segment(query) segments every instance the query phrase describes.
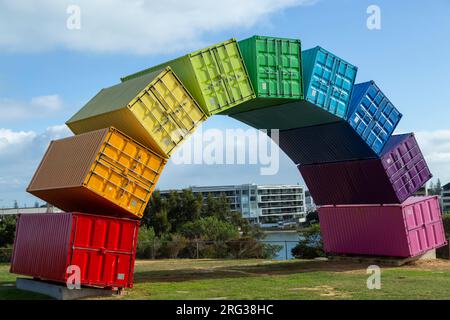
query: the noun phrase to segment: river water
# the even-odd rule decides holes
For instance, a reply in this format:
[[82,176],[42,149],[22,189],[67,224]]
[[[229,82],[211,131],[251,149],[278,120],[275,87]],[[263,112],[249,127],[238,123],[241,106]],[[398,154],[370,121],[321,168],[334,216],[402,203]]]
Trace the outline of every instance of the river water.
[[268,231],[264,233],[266,234],[265,238],[260,241],[271,244],[282,246],[282,248],[273,259],[277,260],[285,260],[294,258],[291,253],[291,249],[297,245],[300,238],[296,231]]

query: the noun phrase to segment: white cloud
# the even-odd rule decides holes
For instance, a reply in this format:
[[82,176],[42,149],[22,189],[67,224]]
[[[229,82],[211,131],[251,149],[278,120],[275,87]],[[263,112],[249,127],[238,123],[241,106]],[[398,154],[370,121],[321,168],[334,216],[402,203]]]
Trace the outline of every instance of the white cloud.
[[50,111],[54,111],[60,109],[62,106],[62,102],[61,98],[57,95],[49,95],[45,96],[33,97],[31,100],[31,105],[37,108]]
[[14,199],[20,200],[32,198],[27,196],[25,190],[35,171],[50,141],[72,135],[66,125],[50,126],[44,132],[38,133],[31,131],[15,131],[8,129],[0,128],[0,194],[1,206],[11,206]]
[[425,131],[417,132],[416,135],[417,140],[426,160],[435,179],[440,178],[442,182],[450,182],[450,130],[436,130],[434,131]]
[[[41,50],[62,47],[78,50],[100,52],[128,52],[141,54],[164,53],[182,49],[191,49],[202,46],[202,36],[209,32],[216,32],[239,28],[249,28],[258,23],[264,23],[269,15],[287,8],[314,3],[318,0],[236,0],[220,1],[202,0],[180,1],[173,0],[157,1],[129,0],[101,0],[93,1],[85,0],[73,1],[66,0],[16,1],[0,0],[0,48],[20,51]],[[67,11],[68,5],[78,5],[80,9],[80,29],[67,29],[67,20],[73,18]]]
[[1,113],[0,123],[4,125],[6,121],[7,122],[13,120],[20,120],[33,118],[38,117],[48,116],[54,114],[54,112],[61,110],[63,105],[62,99],[57,95],[48,95],[44,96],[40,96],[34,97],[29,101],[21,101],[10,99],[4,98],[0,98],[0,115]]

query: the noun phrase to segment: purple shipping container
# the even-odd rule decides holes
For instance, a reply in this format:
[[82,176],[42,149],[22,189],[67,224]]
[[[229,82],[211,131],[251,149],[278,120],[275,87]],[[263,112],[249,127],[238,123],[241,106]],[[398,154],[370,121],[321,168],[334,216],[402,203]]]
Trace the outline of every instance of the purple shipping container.
[[361,205],[323,206],[319,208],[319,217],[325,252],[329,253],[405,257],[412,257],[420,255],[428,251],[446,245],[446,239],[439,204],[438,196],[428,197],[411,197],[402,204],[386,205]]
[[384,148],[381,157],[377,159],[373,159],[322,164],[300,165],[299,169],[315,203],[319,205],[337,204],[384,204],[401,203],[425,184],[432,176],[413,134],[393,135]]

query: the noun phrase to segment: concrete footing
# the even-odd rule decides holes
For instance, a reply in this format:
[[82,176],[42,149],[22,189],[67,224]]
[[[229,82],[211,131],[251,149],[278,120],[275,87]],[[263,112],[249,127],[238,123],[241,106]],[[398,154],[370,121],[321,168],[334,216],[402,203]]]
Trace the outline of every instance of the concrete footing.
[[68,289],[65,285],[46,282],[40,280],[36,280],[27,278],[16,278],[16,288],[18,289],[46,295],[55,299],[60,300],[74,300],[88,297],[101,296],[111,296],[118,292],[110,289],[90,288],[83,287],[80,289]]
[[373,256],[337,255],[327,257],[331,261],[345,261],[361,263],[368,264],[381,265],[400,266],[419,260],[436,260],[436,250],[434,249],[423,254],[418,256],[405,258],[393,257],[381,257]]

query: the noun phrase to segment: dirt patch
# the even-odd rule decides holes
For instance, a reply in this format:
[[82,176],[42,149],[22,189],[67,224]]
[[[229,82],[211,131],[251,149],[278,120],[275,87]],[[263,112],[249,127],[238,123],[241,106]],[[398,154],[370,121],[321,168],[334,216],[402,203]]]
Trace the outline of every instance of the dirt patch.
[[325,297],[344,298],[342,299],[349,298],[352,296],[348,293],[339,291],[335,288],[327,285],[323,285],[321,286],[310,287],[298,288],[292,288],[288,290],[291,291],[300,291],[315,292],[319,294],[320,296]]
[[414,268],[418,269],[418,268],[432,271],[441,270],[450,270],[450,260],[437,259],[435,260],[418,260],[411,263],[405,266],[405,267],[410,268]]

